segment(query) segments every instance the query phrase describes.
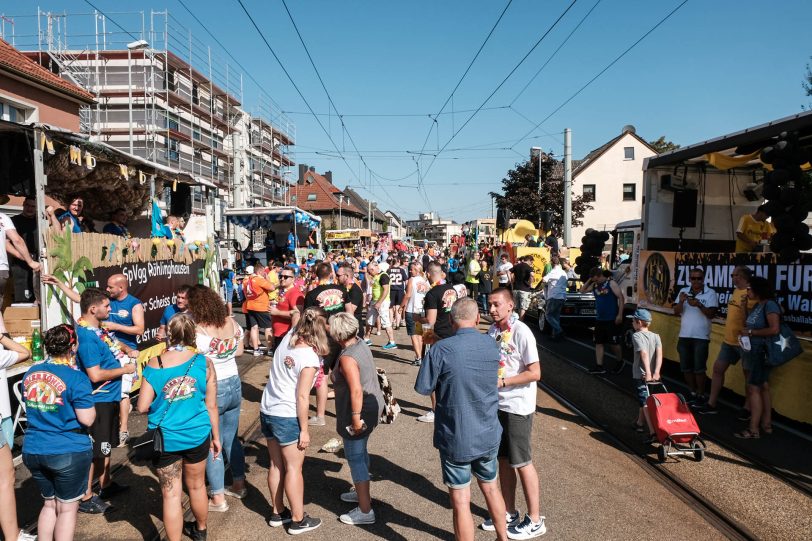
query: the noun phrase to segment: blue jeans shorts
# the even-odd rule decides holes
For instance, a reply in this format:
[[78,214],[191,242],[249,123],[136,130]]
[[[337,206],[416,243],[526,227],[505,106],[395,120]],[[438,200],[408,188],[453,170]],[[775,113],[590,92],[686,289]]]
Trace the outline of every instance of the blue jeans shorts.
[[360,439],[343,439],[344,453],[350,467],[351,475],[354,484],[370,480],[369,467],[369,456],[367,448],[368,436]]
[[405,312],[405,322],[407,334],[409,336],[415,335],[415,327],[416,329],[415,320],[415,316],[420,316],[420,314],[416,314],[411,312]]
[[300,432],[298,418],[294,417],[285,417],[271,416],[260,412],[261,429],[264,436],[268,439],[275,439],[280,446],[286,446],[298,443]]
[[2,422],[0,424],[0,448],[2,448],[8,444],[10,450],[13,449],[14,438],[13,429],[13,417],[7,417],[6,418],[2,418]]
[[635,380],[636,390],[636,394],[640,407],[644,407],[646,403],[646,400],[650,394],[647,385],[644,380],[640,379]]
[[680,368],[683,373],[687,373],[702,374],[706,374],[709,344],[709,340],[693,338],[682,338],[678,338],[677,349],[680,359]]
[[453,489],[459,489],[464,488],[470,485],[472,472],[480,481],[487,482],[492,482],[496,480],[498,469],[498,462],[496,450],[489,455],[481,457],[469,462],[455,462],[445,457],[441,454],[440,458],[441,462],[443,481],[446,486]]
[[728,363],[730,365],[736,365],[742,357],[742,349],[738,346],[733,346],[724,342],[721,345],[717,359],[718,360]]
[[86,451],[53,455],[23,454],[23,461],[37,484],[44,499],[49,500],[56,498],[59,502],[68,503],[76,501],[82,498],[87,490],[88,476],[93,454],[89,447]]

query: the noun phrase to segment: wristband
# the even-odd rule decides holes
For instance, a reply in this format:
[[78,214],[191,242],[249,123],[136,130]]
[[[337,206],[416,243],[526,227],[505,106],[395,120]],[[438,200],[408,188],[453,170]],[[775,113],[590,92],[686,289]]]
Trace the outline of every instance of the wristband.
[[352,412],[351,415],[353,416],[357,415],[360,416],[361,414],[361,412]]

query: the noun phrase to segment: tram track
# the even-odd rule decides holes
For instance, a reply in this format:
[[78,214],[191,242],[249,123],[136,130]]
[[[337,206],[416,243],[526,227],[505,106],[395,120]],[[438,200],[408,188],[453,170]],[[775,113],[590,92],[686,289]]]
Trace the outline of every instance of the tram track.
[[661,465],[653,462],[648,456],[639,454],[613,433],[609,427],[597,421],[558,391],[548,384],[540,381],[538,386],[564,407],[568,409],[583,419],[587,425],[601,430],[614,446],[626,453],[628,457],[671,493],[684,502],[712,526],[730,540],[748,541],[759,539],[749,529],[713,504],[678,476]]
[[[735,454],[745,459],[759,470],[777,479],[792,488],[811,498],[812,498],[812,485],[797,480],[782,470],[748,453],[740,448],[732,448],[719,440],[703,432],[702,439]],[[539,343],[538,347],[547,354],[552,355],[571,366],[583,371],[584,367],[580,364]],[[626,395],[634,398],[635,394],[629,389],[619,384],[607,376],[591,376],[597,377],[604,383],[613,389]],[[590,345],[573,338],[566,339],[586,349],[592,349]],[[679,385],[678,381],[668,377],[663,377],[664,382],[675,385]],[[624,359],[624,363],[631,364]]]

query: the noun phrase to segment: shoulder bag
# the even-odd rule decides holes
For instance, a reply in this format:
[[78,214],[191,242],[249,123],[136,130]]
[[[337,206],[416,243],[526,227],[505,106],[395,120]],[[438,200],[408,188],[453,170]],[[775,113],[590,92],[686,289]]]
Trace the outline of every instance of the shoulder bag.
[[[154,428],[148,429],[140,436],[135,441],[132,445],[133,454],[130,460],[143,463],[149,462],[159,457],[164,451],[164,439],[161,426],[175,400],[173,398],[165,410],[159,421]],[[183,380],[187,377],[192,365],[196,362],[196,357],[200,354],[195,354],[191,359],[184,375]],[[157,358],[160,369],[164,369],[160,354]],[[156,396],[158,391],[156,389]]]

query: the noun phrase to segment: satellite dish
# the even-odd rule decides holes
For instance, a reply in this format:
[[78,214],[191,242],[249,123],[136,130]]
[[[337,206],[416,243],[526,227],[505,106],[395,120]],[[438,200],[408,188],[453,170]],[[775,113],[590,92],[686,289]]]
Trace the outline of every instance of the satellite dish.
[[625,125],[622,130],[622,133],[630,133],[634,134],[636,133],[636,129],[634,125]]

